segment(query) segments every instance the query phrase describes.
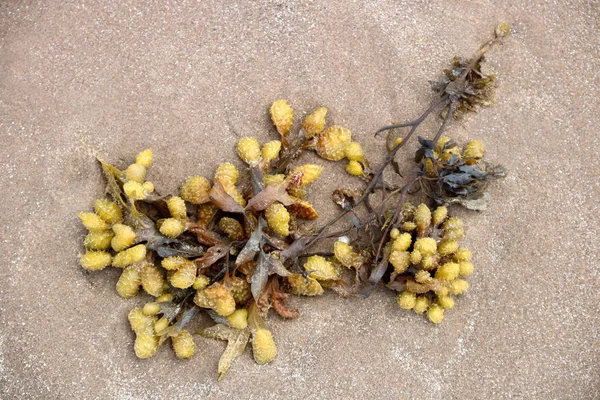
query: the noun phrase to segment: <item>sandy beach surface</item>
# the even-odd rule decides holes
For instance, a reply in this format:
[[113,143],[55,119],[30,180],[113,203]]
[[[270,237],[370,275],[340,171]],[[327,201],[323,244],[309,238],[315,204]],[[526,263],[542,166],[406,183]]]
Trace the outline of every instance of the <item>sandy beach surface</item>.
[[[9,399],[587,399],[600,399],[600,268],[599,245],[600,5],[597,1],[243,1],[4,1],[0,6],[0,283],[0,398]],[[225,344],[197,336],[197,356],[182,362],[167,345],[148,361],[135,358],[133,339],[126,317],[130,309],[147,301],[146,295],[126,302],[113,289],[120,271],[85,272],[78,264],[85,230],[76,216],[103,193],[104,185],[96,155],[125,167],[143,148],[153,148],[156,162],[147,175],[161,193],[175,193],[183,178],[197,173],[210,177],[219,162],[232,161],[241,166],[233,148],[240,137],[253,136],[264,142],[277,137],[268,117],[268,106],[283,97],[296,109],[297,120],[321,105],[330,109],[329,121],[350,128],[374,166],[383,159],[384,141],[372,139],[377,127],[418,116],[434,98],[427,81],[437,79],[454,55],[468,57],[488,38],[499,21],[510,22],[514,35],[489,53],[488,63],[498,74],[497,105],[452,123],[447,133],[461,143],[477,138],[487,142],[487,158],[507,165],[511,175],[491,186],[492,201],[486,213],[451,209],[466,222],[465,244],[473,250],[476,270],[470,278],[471,288],[439,326],[398,308],[391,292],[381,289],[367,299],[342,299],[334,294],[293,300],[303,313],[291,322],[272,316],[269,321],[280,351],[274,363],[258,367],[247,349],[219,384],[215,368]],[[329,195],[344,180],[358,188],[361,182],[344,174],[342,163],[327,162],[310,155],[304,159],[325,165],[326,171],[309,196],[324,221],[337,213]],[[415,140],[399,155],[408,177]],[[424,124],[422,134],[434,136],[435,120]]]

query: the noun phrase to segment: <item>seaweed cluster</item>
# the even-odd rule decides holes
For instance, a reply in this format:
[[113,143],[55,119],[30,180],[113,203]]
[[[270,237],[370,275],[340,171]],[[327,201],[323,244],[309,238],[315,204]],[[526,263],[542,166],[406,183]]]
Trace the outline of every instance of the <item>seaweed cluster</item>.
[[291,163],[306,150],[313,150],[327,160],[349,159],[350,174],[362,176],[366,163],[361,145],[352,141],[350,129],[335,125],[325,128],[326,108],[321,108],[307,116],[298,132],[291,137],[293,110],[285,100],[278,100],[271,106],[271,116],[281,140],[270,141],[261,146],[255,138],[242,138],[237,145],[238,156],[247,166],[241,171],[233,163],[223,163],[218,166],[211,180],[199,175],[188,177],[181,185],[178,195],[159,195],[151,182],[146,180],[146,173],[152,164],[152,150],[145,150],[136,156],[135,162],[123,169],[100,161],[112,199],[97,199],[94,204],[94,212],[81,212],[79,217],[89,232],[84,241],[86,252],[79,262],[85,270],[98,271],[110,266],[123,269],[115,290],[123,298],[133,298],[142,291],[154,298],[143,306],[132,309],[129,315],[130,326],[136,335],[134,347],[137,357],[150,358],[162,343],[170,339],[176,356],[189,359],[194,353],[195,346],[191,333],[185,329],[198,313],[205,312],[216,322],[215,326],[196,332],[206,337],[229,341],[219,366],[220,377],[226,372],[234,358],[251,342],[255,359],[260,364],[272,361],[277,352],[274,340],[263,318],[271,307],[283,318],[296,318],[300,311],[287,307],[286,300],[289,294],[314,296],[343,283],[340,265],[317,255],[307,256],[304,263],[299,262],[301,246],[293,246],[303,234],[298,221],[318,218],[318,213],[307,199],[309,187],[322,173],[324,167],[314,164],[303,164],[292,167]]
[[443,206],[438,207],[432,213],[427,205],[421,204],[416,207],[407,202],[402,206],[402,217],[399,222],[399,227],[392,230],[386,248],[392,269],[388,287],[401,292],[397,297],[399,307],[421,314],[426,312],[430,321],[437,324],[443,320],[444,311],[454,307],[453,296],[461,295],[468,289],[469,283],[462,278],[469,276],[473,272],[472,255],[468,248],[459,246],[459,240],[463,238],[464,232],[462,221],[455,217],[449,217],[447,208]]
[[490,178],[500,178],[506,176],[506,169],[500,165],[492,165],[484,160],[485,146],[484,142],[480,140],[473,140],[467,143],[461,151],[455,141],[447,137],[441,138],[436,142],[419,137],[420,147],[415,154],[415,161],[418,166],[423,188],[426,194],[434,200],[436,204],[451,204],[456,203],[473,210],[485,210],[490,197],[486,190]]
[[[218,165],[211,179],[198,174],[185,179],[176,195],[159,195],[146,175],[153,162],[152,150],[144,150],[124,170],[99,159],[111,199],[96,199],[93,211],[78,214],[88,233],[84,240],[86,251],[79,261],[84,270],[97,271],[111,266],[122,270],[115,289],[122,298],[131,299],[144,292],[153,298],[129,312],[128,320],[135,335],[134,351],[139,358],[149,358],[168,340],[179,358],[191,358],[195,352],[194,334],[228,342],[218,365],[219,380],[250,342],[256,363],[269,363],[277,356],[277,346],[266,321],[271,309],[282,319],[296,318],[300,311],[287,305],[288,296],[317,296],[329,289],[343,296],[367,296],[379,285],[397,291],[398,307],[427,315],[429,321],[439,325],[446,310],[454,308],[454,297],[466,292],[470,284],[464,279],[474,271],[470,250],[458,244],[465,234],[462,221],[449,215],[447,205],[455,203],[474,209],[483,209],[488,197],[485,191],[490,176],[503,176],[504,169],[485,162],[483,141],[469,141],[461,152],[454,141],[441,135],[457,109],[469,111],[493,94],[493,79],[481,71],[481,59],[490,47],[508,33],[506,26],[498,26],[495,38],[485,44],[470,61],[456,61],[444,81],[435,87],[437,93],[430,107],[415,120],[382,128],[377,133],[388,132],[386,157],[379,168],[371,170],[360,144],[352,139],[351,130],[337,125],[326,126],[327,108],[318,108],[294,128],[294,111],[286,100],[276,100],[268,110],[279,137],[262,145],[253,137],[242,138],[235,148],[244,168],[228,162]],[[331,198],[341,209],[340,213],[317,230],[307,231],[301,221],[318,219],[318,212],[309,200],[310,188],[323,172],[323,165],[297,163],[305,151],[315,151],[325,162],[346,160],[345,171],[367,182],[362,190],[339,188]],[[441,110],[442,121],[432,140],[419,137],[420,146],[415,157],[416,175],[402,186],[383,180],[383,171],[391,165],[398,171],[396,155],[418,129],[423,121],[436,110]],[[413,205],[406,200],[412,188],[421,189],[439,205],[432,210],[425,204]],[[200,314],[207,315],[215,325],[192,332],[190,323]],[[312,246],[325,240],[332,246],[332,253],[313,253]],[[346,216],[350,216],[343,230],[332,232],[328,229]],[[407,135],[397,137],[398,130],[409,128]],[[354,212],[364,206],[363,213]]]

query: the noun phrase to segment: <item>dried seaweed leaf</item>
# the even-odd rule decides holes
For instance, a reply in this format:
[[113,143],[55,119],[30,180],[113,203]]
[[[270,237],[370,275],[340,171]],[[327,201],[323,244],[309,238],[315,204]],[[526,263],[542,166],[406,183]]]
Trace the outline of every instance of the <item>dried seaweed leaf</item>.
[[96,160],[101,164],[102,170],[107,182],[106,192],[112,196],[114,200],[127,210],[130,210],[127,201],[124,200],[123,195],[124,194],[122,190],[124,174],[121,170],[109,164],[104,162],[99,158]]
[[250,262],[243,263],[239,265],[236,265],[236,270],[243,274],[247,277],[252,275],[254,271],[256,265],[256,261],[248,261]]
[[264,321],[259,312],[259,308],[254,301],[248,308],[248,326],[251,331],[254,332],[259,329],[268,329]]
[[274,288],[274,284],[277,278],[273,277],[269,277],[269,278],[260,298],[254,302],[256,306],[258,313],[262,316],[266,317],[271,307],[271,300],[270,302],[272,292]]
[[146,246],[148,249],[155,250],[164,245],[177,242],[177,240],[172,238],[168,238],[162,235],[158,230],[155,223],[150,218],[143,214],[138,213],[137,216],[131,219],[130,224],[134,229],[136,234],[135,243],[141,243],[146,242]]
[[173,315],[177,316],[177,311],[179,307],[179,303],[169,302],[162,302],[158,303],[160,306],[160,313],[165,316],[167,317]]
[[259,255],[255,269],[251,279],[251,289],[253,297],[256,301],[261,297],[268,280],[269,274],[269,270],[267,265],[265,253],[261,251]]
[[299,255],[303,253],[306,248],[313,238],[314,237],[308,236],[304,236],[294,241],[294,242],[287,248],[280,252],[280,260],[284,263],[288,260],[296,260]]
[[244,208],[233,199],[226,191],[221,182],[218,179],[214,184],[210,192],[210,197],[213,203],[220,209],[227,212],[238,213],[244,213]]
[[374,289],[375,285],[377,285],[385,273],[389,264],[388,260],[389,259],[385,258],[379,262],[371,272],[371,273],[368,280],[372,285],[372,290]]
[[175,241],[177,242],[173,242],[169,245],[166,244],[156,247],[155,250],[160,257],[164,258],[174,256],[182,256],[188,258],[195,258],[203,256],[205,252],[204,248],[200,246],[196,246],[191,244],[180,241]]
[[[170,322],[174,321],[180,314],[183,308],[185,302],[185,298],[184,300],[176,303],[172,302],[166,303],[159,303],[161,307],[161,312],[166,319]],[[172,327],[169,328],[172,329]]]
[[266,224],[265,220],[261,217],[256,228],[237,257],[235,262],[236,266],[242,265],[247,263],[253,260],[256,255],[260,250],[263,234],[263,229],[265,228]]
[[263,240],[265,245],[268,245],[274,249],[278,250],[280,251],[288,248],[289,244],[283,238],[272,236],[267,232],[263,232]]
[[277,313],[281,317],[287,319],[294,319],[298,317],[300,312],[298,308],[290,308],[287,304],[287,299],[289,295],[285,293],[278,290],[274,290],[271,294],[271,304],[273,308]]
[[259,165],[256,165],[250,169],[251,180],[253,193],[256,195],[257,194],[261,192],[265,188],[264,183],[264,175]]
[[220,381],[228,370],[235,359],[243,353],[250,338],[250,329],[243,329],[243,330],[232,328],[223,324],[218,324],[214,326],[197,332],[202,336],[208,338],[227,341],[227,345],[219,360],[218,367],[218,380]]
[[196,234],[197,240],[200,244],[206,245],[208,246],[212,246],[220,244],[223,244],[228,241],[225,238],[213,231],[197,225],[191,225],[188,229],[189,232]]
[[227,346],[222,355],[219,361],[218,368],[219,378],[218,376],[218,381],[220,381],[228,370],[235,359],[243,353],[249,341],[250,337],[250,332],[247,328],[243,330],[237,330],[236,335],[232,337],[228,340]]
[[195,264],[200,271],[209,267],[222,258],[227,254],[228,247],[224,245],[217,245],[209,248],[206,252],[204,256],[196,259],[194,261]]
[[284,266],[280,259],[279,253],[274,251],[268,254],[261,251],[253,274],[251,280],[251,289],[254,299],[257,300],[262,296],[264,289],[271,274],[276,274],[283,277],[291,276],[292,275]]
[[275,251],[269,253],[266,262],[266,264],[270,272],[278,275],[284,277],[290,276],[293,274],[286,269],[281,260],[280,253]]
[[279,202],[285,206],[288,206],[293,204],[297,201],[286,192],[287,185],[287,181],[284,181],[278,184],[267,186],[267,187],[250,199],[246,207],[246,210],[254,212],[265,210],[267,208],[274,202]]
[[172,327],[171,334],[176,334],[180,332],[188,323],[192,321],[195,316],[197,315],[200,310],[200,308],[195,305],[190,308],[183,313],[179,319]]

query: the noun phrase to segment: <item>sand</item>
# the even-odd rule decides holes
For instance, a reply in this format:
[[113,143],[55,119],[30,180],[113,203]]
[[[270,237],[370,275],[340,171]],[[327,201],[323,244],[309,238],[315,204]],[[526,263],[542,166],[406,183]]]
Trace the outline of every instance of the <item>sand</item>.
[[[600,399],[599,180],[600,9],[598,1],[368,1],[150,2],[114,1],[4,2],[0,7],[0,183],[3,192],[0,207],[0,398],[83,399],[224,399],[349,399]],[[277,138],[266,113],[271,101],[287,98],[300,118],[321,105],[330,108],[330,122],[349,127],[375,166],[383,157],[384,142],[372,138],[376,129],[391,122],[414,118],[433,99],[427,81],[436,79],[454,55],[470,56],[503,19],[512,25],[514,36],[489,53],[488,62],[498,73],[497,105],[451,124],[448,133],[460,142],[479,137],[488,144],[488,159],[504,163],[510,170],[509,177],[491,185],[491,205],[485,213],[451,209],[466,222],[466,243],[473,251],[476,271],[470,279],[472,287],[439,327],[397,307],[391,293],[381,289],[368,299],[342,299],[333,294],[294,301],[303,312],[297,321],[269,320],[280,350],[275,363],[258,367],[248,349],[219,384],[216,380],[216,367],[223,343],[197,337],[198,355],[187,361],[178,360],[167,346],[149,360],[137,360],[132,350],[133,338],[126,321],[127,311],[148,298],[124,301],[114,291],[118,270],[89,273],[77,266],[85,232],[75,213],[89,208],[105,188],[95,155],[125,166],[139,151],[151,146],[156,160],[148,176],[162,193],[174,192],[186,175],[211,175],[219,162],[237,160],[233,148],[239,137],[254,135],[262,142]],[[328,195],[346,178],[342,165],[308,157],[327,169],[310,198],[325,220],[337,212]],[[408,175],[414,142],[400,155]],[[435,124],[431,120],[420,134],[432,136]]]

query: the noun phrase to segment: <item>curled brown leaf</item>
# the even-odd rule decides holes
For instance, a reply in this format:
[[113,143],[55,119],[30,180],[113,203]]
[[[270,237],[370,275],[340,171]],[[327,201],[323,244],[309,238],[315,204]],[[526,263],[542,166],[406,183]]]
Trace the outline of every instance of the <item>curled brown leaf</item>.
[[221,182],[218,179],[214,184],[210,192],[210,197],[213,203],[220,209],[227,212],[238,213],[244,213],[244,208],[233,199],[226,191]]
[[223,237],[215,232],[197,225],[191,225],[188,228],[188,232],[195,233],[197,238],[197,240],[200,244],[208,246],[213,246],[223,244],[228,241]]
[[293,319],[298,317],[300,312],[298,308],[290,308],[287,304],[287,299],[289,295],[285,293],[278,290],[273,290],[270,300],[273,308],[277,313],[281,317],[287,319]]
[[217,261],[227,255],[228,250],[228,246],[222,245],[216,245],[209,248],[204,256],[196,259],[195,258],[194,262],[199,271],[201,271],[211,266]]
[[268,186],[261,191],[251,199],[249,201],[246,207],[246,210],[254,212],[265,210],[268,207],[275,202],[279,202],[286,206],[294,204],[296,200],[286,192],[287,182],[285,181],[278,184]]

